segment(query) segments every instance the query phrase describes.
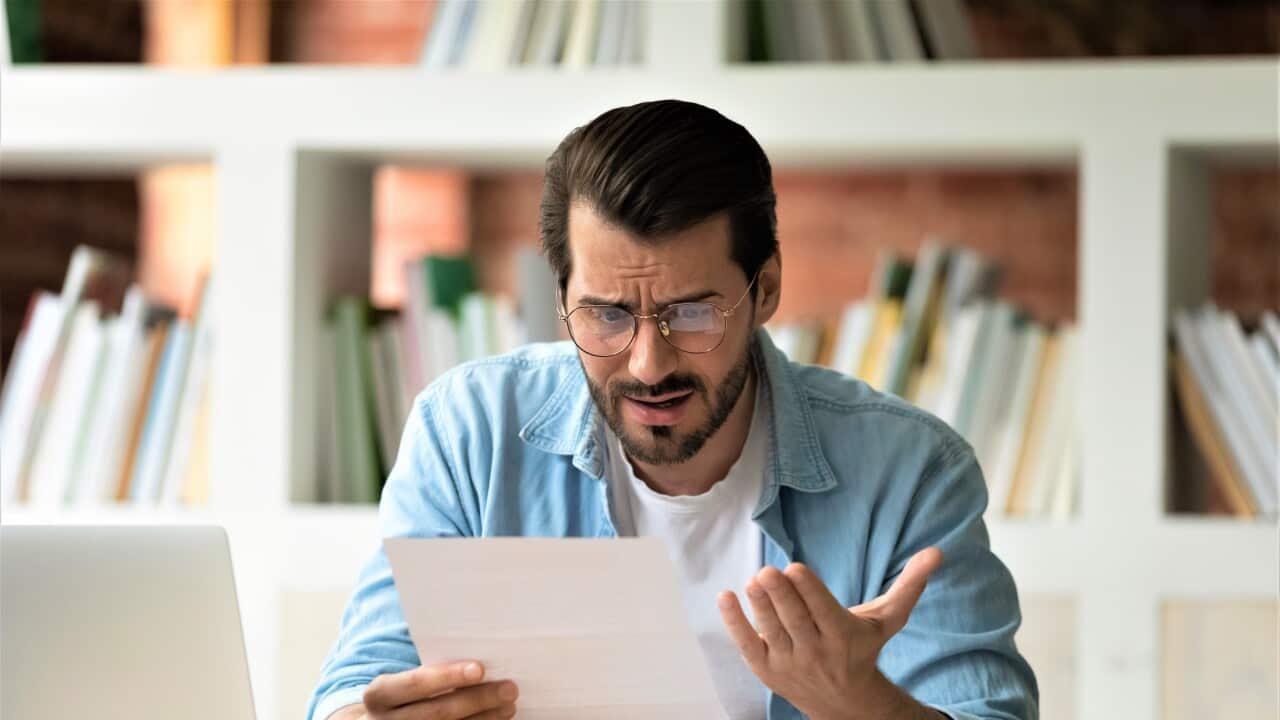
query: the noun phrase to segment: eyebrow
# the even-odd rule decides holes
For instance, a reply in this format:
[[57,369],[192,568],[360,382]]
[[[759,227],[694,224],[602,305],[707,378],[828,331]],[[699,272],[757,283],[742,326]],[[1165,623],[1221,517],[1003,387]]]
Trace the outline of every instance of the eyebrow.
[[[703,301],[713,297],[723,297],[718,291],[706,289],[677,297],[659,305],[661,307],[666,307],[674,304]],[[578,305],[599,305],[620,307],[632,312],[637,311],[634,303],[623,302],[615,300],[588,295],[579,297]]]

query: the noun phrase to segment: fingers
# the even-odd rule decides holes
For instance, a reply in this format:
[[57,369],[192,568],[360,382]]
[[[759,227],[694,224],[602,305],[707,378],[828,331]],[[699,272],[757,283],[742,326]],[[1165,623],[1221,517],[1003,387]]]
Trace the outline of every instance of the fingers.
[[817,627],[806,605],[787,576],[772,566],[766,566],[756,576],[759,583],[767,591],[769,600],[775,610],[792,642],[797,645],[815,642],[819,635]]
[[723,622],[730,637],[734,641],[743,657],[751,667],[763,661],[767,653],[765,641],[759,636],[746,617],[735,594],[731,592],[726,591],[720,593],[717,600]]
[[805,564],[793,563],[784,570],[784,575],[789,579],[804,602],[820,633],[837,632],[846,618],[846,610],[832,594],[823,582]]
[[421,720],[422,718],[455,719],[467,718],[509,706],[513,707],[518,694],[515,684],[510,681],[501,681],[463,688],[426,700],[399,707],[378,717],[388,720]]
[[470,716],[465,720],[506,720],[513,717],[516,712],[516,706],[513,704],[505,705]]
[[424,666],[400,673],[380,675],[368,686],[363,698],[364,706],[371,711],[387,710],[426,699],[447,691],[477,684],[484,678],[484,667],[474,660]]
[[943,553],[937,547],[929,547],[915,554],[909,561],[888,591],[865,607],[872,613],[889,636],[895,634],[905,625],[926,587],[929,575],[940,566],[943,560]]
[[745,591],[751,605],[758,633],[771,651],[789,652],[792,647],[792,640],[770,599],[769,594],[757,580],[753,578],[747,585]]

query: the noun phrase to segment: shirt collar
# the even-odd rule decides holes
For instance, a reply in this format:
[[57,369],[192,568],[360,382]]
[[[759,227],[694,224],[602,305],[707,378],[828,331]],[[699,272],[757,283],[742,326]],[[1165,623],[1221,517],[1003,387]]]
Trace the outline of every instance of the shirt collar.
[[[821,450],[809,402],[796,382],[793,365],[773,343],[766,330],[756,330],[752,348],[760,378],[759,389],[769,407],[771,449],[766,487],[757,514],[775,501],[779,485],[805,492],[821,492],[836,486],[836,478]],[[597,431],[604,422],[592,399],[580,363],[575,363],[556,392],[522,428],[518,436],[532,447],[552,454],[573,455],[573,465],[594,479],[603,479],[606,469],[606,451],[602,444],[603,434]]]

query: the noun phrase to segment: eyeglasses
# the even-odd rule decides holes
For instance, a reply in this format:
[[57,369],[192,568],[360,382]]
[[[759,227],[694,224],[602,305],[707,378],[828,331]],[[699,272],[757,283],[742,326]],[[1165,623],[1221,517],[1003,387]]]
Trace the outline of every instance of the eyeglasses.
[[615,305],[581,305],[566,313],[559,313],[576,345],[586,354],[598,357],[614,356],[626,350],[634,340],[640,319],[656,319],[660,333],[668,344],[684,353],[699,354],[713,351],[723,342],[727,326],[727,320],[746,298],[758,277],[758,273],[752,279],[743,295],[731,308],[724,309],[710,302],[688,302],[671,304],[656,314],[637,314]]

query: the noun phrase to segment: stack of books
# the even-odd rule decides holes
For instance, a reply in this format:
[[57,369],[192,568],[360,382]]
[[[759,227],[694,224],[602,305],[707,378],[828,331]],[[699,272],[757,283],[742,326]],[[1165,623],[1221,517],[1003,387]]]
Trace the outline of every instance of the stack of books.
[[404,304],[398,312],[372,309],[364,297],[346,296],[336,299],[318,356],[322,446],[327,454],[320,460],[318,500],[327,503],[370,503],[378,501],[383,483],[398,453],[400,440],[416,394],[445,372],[461,362],[507,352],[527,342],[558,340],[560,333],[554,307],[555,289],[553,276],[544,259],[530,247],[519,251],[516,258],[520,300],[477,291],[471,264],[468,258],[430,255],[406,264]]
[[[1220,504],[1231,514],[1242,517],[1276,517],[1280,487],[1280,321],[1275,312],[1263,312],[1256,332],[1246,333],[1236,315],[1207,304],[1196,310],[1178,310],[1174,318],[1174,348],[1170,360],[1176,405],[1211,480],[1211,489],[1218,497],[1206,505]],[[1195,511],[1206,512],[1210,507],[1193,507]]]
[[978,56],[976,41],[962,0],[747,0],[741,4],[731,4],[737,14],[735,41],[739,48],[733,53],[751,62],[888,62],[973,59]]
[[1067,322],[1049,329],[999,297],[1000,267],[972,250],[927,241],[914,262],[882,254],[868,297],[848,305],[837,323],[801,324],[769,328],[779,347],[796,361],[823,365],[859,378],[881,391],[896,394],[939,417],[965,437],[974,448],[990,487],[989,512],[1014,516],[1070,517],[1078,507],[1076,385],[1080,353],[1077,330]]
[[493,69],[515,66],[552,66],[575,67],[627,65],[641,60],[641,25],[643,0],[454,0],[437,0],[420,62],[427,68],[458,66],[477,69]]
[[0,502],[7,506],[23,503],[42,508],[127,503],[142,505],[204,504],[208,493],[209,366],[213,340],[208,277],[201,283],[192,317],[180,317],[173,309],[147,301],[139,287],[130,284],[128,263],[103,252],[80,246],[74,252],[60,295],[39,291],[32,297],[0,394]]

